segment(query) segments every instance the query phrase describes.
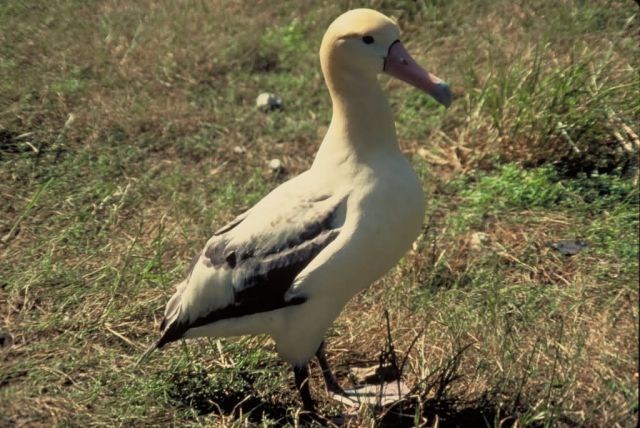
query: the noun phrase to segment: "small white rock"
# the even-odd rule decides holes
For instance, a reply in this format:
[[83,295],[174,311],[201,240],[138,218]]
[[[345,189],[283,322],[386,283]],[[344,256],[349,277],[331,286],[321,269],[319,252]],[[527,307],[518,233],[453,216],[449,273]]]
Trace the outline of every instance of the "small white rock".
[[489,235],[483,232],[476,232],[472,234],[470,241],[470,246],[472,249],[477,251],[483,249],[491,243],[491,239]]
[[283,170],[284,168],[282,161],[279,159],[275,158],[269,161],[269,167],[272,171],[277,172],[279,172]]
[[278,109],[282,107],[282,99],[274,94],[272,93],[264,92],[259,95],[256,100],[256,106],[259,110],[264,111],[268,111]]
[[246,148],[243,146],[234,146],[233,148],[233,152],[237,154],[242,154],[246,153]]

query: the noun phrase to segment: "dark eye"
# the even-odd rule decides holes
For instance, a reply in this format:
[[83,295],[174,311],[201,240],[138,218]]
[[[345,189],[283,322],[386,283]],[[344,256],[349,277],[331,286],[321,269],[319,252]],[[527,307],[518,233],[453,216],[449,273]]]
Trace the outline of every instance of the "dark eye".
[[366,44],[370,44],[374,43],[374,38],[372,36],[366,35],[362,37],[362,41]]

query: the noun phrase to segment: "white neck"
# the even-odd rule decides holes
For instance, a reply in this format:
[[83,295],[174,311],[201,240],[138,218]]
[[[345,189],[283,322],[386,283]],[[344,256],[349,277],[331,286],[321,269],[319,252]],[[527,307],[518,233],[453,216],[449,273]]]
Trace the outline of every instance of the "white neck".
[[379,149],[387,149],[398,150],[393,115],[386,96],[382,90],[374,74],[366,75],[359,75],[348,70],[334,71],[324,74],[332,98],[333,112],[331,123],[314,161],[314,165],[332,164],[341,163],[352,157],[362,160],[364,156],[373,154]]

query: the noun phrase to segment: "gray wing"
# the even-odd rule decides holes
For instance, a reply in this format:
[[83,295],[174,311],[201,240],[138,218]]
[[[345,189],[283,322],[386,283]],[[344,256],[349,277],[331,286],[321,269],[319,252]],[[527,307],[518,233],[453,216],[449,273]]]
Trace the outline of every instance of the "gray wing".
[[[161,326],[162,335],[154,347],[160,347],[183,336],[187,330],[223,319],[238,317],[304,303],[305,298],[299,297],[287,300],[285,294],[301,271],[339,234],[346,208],[346,197],[335,197],[323,196],[312,200],[303,200],[283,206],[272,204],[248,211],[217,231],[204,248],[193,260],[186,279],[178,287],[177,291],[166,306],[165,316]],[[276,212],[264,212],[270,205]]]

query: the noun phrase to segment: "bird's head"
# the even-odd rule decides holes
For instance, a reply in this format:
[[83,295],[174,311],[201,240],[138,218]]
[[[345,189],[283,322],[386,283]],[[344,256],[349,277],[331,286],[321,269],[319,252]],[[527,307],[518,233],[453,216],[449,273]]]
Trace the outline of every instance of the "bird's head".
[[369,9],[354,9],[343,14],[336,18],[326,31],[321,44],[320,55],[323,70],[326,76],[332,70],[340,70],[345,73],[354,73],[365,78],[383,72],[406,82],[430,94],[438,102],[448,107],[452,100],[452,95],[448,85],[436,76],[428,72],[416,63],[406,50],[400,41],[400,32],[396,23],[392,20],[379,12]]

